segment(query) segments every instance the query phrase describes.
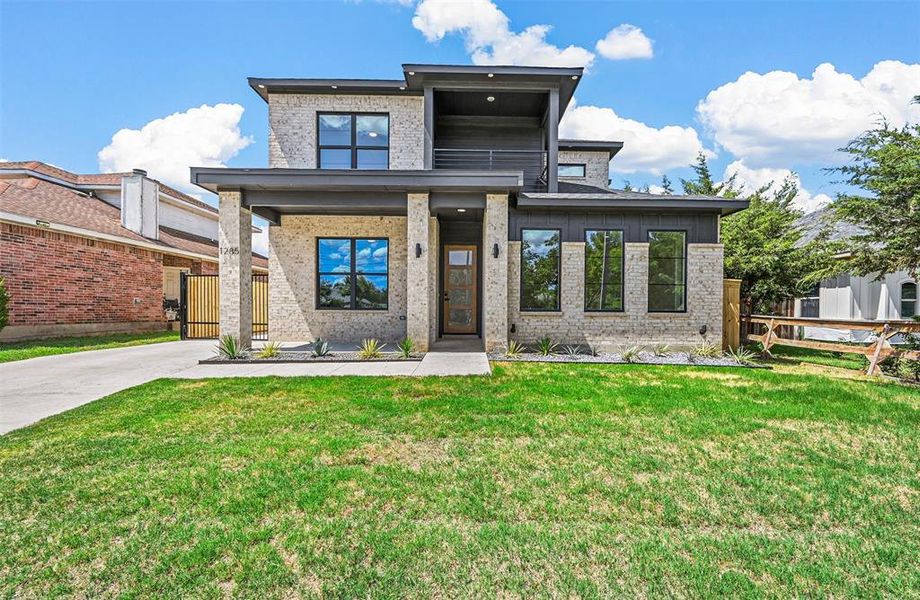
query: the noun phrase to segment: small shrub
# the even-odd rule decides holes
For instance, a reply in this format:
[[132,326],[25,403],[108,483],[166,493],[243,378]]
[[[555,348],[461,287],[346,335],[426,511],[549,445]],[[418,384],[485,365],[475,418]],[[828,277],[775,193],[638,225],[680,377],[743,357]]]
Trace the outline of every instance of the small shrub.
[[524,351],[524,347],[521,343],[514,340],[510,340],[508,344],[504,353],[506,357],[510,357],[512,358],[520,356]]
[[8,322],[8,305],[10,297],[6,287],[6,282],[4,278],[0,276],[0,330],[1,332]]
[[581,355],[581,349],[580,345],[565,345],[562,349],[564,355],[571,357],[576,357]]
[[704,342],[693,349],[690,354],[694,358],[717,358],[721,356],[722,352],[720,347],[710,342]]
[[258,353],[258,357],[262,359],[276,358],[280,354],[281,346],[279,342],[267,342]]
[[599,350],[597,346],[588,344],[587,346],[586,344],[586,351],[589,356],[596,357],[600,354]]
[[552,341],[552,340],[549,336],[545,336],[537,341],[537,350],[540,355],[545,356],[549,356],[556,353],[557,347],[558,349],[558,344]]
[[410,358],[415,349],[414,343],[410,338],[406,337],[396,346],[402,356],[405,358]]
[[329,355],[329,345],[328,341],[320,337],[314,340],[313,344],[312,357],[323,357]]
[[654,356],[659,357],[664,357],[670,354],[670,346],[667,344],[659,344],[654,347],[653,352]]
[[230,335],[225,335],[220,337],[216,351],[219,357],[230,360],[234,360],[244,358],[245,354],[238,338]]
[[621,353],[621,357],[625,362],[630,363],[637,363],[640,359],[640,354],[643,349],[639,346],[630,346],[623,348]]
[[740,346],[739,348],[735,349],[730,348],[727,354],[740,365],[744,366],[753,364],[757,354]]
[[359,358],[366,360],[375,359],[380,357],[382,353],[382,345],[380,341],[374,338],[365,338],[361,343],[358,354]]

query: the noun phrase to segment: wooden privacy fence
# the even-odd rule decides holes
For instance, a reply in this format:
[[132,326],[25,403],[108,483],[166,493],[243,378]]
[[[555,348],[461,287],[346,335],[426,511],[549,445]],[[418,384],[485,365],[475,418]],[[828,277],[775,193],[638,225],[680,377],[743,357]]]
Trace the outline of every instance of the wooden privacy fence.
[[724,279],[723,284],[723,338],[722,343],[723,351],[739,349],[741,338],[741,313],[740,292],[741,280],[737,279]]
[[[216,339],[219,335],[219,279],[217,275],[192,275],[183,273],[180,280],[180,330],[182,339]],[[252,279],[252,309],[253,315],[252,336],[253,340],[266,340],[268,335],[268,274],[253,274]]]
[[[890,340],[900,334],[920,333],[920,322],[899,320],[885,321],[847,320],[761,315],[744,316],[744,322],[750,326],[744,329],[752,332],[759,328],[765,331],[761,334],[748,333],[745,340],[763,343],[765,354],[770,355],[770,348],[775,345],[782,345],[845,353],[863,354],[869,358],[868,375],[878,374],[879,363],[891,356],[920,360],[920,351],[901,350],[891,345]],[[871,331],[876,334],[876,340],[869,345],[792,338],[781,335],[782,331],[800,327],[818,327],[830,329]]]

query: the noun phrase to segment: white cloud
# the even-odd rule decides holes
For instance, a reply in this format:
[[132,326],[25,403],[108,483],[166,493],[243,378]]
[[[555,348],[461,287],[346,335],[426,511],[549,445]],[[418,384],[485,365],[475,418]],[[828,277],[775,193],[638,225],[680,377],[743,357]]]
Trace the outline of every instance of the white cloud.
[[694,162],[700,151],[710,157],[714,154],[704,148],[696,131],[691,127],[672,125],[656,128],[641,122],[619,116],[610,108],[586,105],[577,107],[573,102],[566,112],[560,124],[560,138],[576,139],[614,140],[624,142],[624,146],[611,163],[611,170],[620,173],[644,172],[659,175],[670,169],[684,167]]
[[641,28],[628,24],[622,24],[609,31],[605,37],[597,42],[595,48],[600,55],[611,60],[644,59],[653,57],[652,41],[642,32]]
[[268,256],[268,249],[269,245],[268,238],[269,225],[267,221],[253,217],[253,225],[260,228],[260,233],[253,233],[252,240],[252,251],[264,256]]
[[239,104],[222,104],[212,106],[204,105],[151,121],[139,129],[121,129],[113,135],[111,142],[97,154],[100,168],[103,172],[129,171],[134,168],[146,169],[150,176],[178,189],[192,193],[202,191],[189,183],[189,166],[223,167],[225,163],[253,141],[251,137],[241,135],[238,123],[245,109]]
[[763,167],[794,163],[832,164],[842,158],[834,152],[884,117],[895,126],[920,119],[920,106],[909,102],[920,89],[920,64],[909,65],[896,61],[881,61],[864,77],[858,80],[848,73],[840,73],[829,63],[819,65],[810,78],[799,78],[795,73],[778,71],[761,74],[750,72],[712,91],[697,106],[698,116],[720,145],[754,166]]
[[798,208],[806,213],[813,212],[827,205],[833,200],[829,195],[821,193],[815,195],[803,188],[799,176],[789,169],[777,168],[752,168],[746,165],[743,160],[737,160],[728,165],[722,178],[726,180],[735,174],[737,183],[743,186],[746,193],[751,193],[773,182],[773,189],[777,189],[786,179],[791,177],[798,187],[799,191],[793,203]]
[[551,29],[549,25],[533,25],[518,33],[511,31],[509,18],[490,0],[472,0],[461,2],[454,0],[422,0],[417,7],[412,22],[413,26],[422,33],[429,42],[439,41],[449,34],[458,33],[464,37],[466,47],[475,65],[523,65],[589,67],[596,56],[587,49],[572,45],[562,49],[547,42],[546,37]]

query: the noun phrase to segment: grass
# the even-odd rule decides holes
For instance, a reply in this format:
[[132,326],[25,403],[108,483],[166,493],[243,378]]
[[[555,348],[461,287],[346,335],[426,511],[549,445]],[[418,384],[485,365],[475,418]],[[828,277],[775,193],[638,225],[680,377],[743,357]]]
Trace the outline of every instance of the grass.
[[828,351],[788,346],[774,345],[770,350],[777,361],[789,363],[819,365],[852,370],[865,371],[868,366],[863,355]]
[[0,343],[0,363],[22,360],[44,356],[63,354],[93,350],[125,347],[179,340],[179,332],[158,331],[154,332],[129,334],[116,334],[96,336],[70,337],[35,341]]
[[279,378],[185,381],[160,379],[0,437],[0,597],[93,596],[237,597],[706,596],[918,596],[920,579],[920,392],[907,386],[761,370],[556,364],[503,364],[491,378]]

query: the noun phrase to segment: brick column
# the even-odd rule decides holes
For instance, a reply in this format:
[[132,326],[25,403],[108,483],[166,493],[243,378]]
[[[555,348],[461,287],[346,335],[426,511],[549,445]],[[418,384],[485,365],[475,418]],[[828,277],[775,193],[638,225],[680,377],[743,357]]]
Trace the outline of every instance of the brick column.
[[[483,223],[483,274],[482,278],[483,288],[482,292],[484,321],[483,326],[483,334],[486,351],[497,351],[507,346],[508,337],[508,194],[487,194]],[[497,243],[499,250],[498,257],[494,256],[493,249]]]
[[[407,272],[407,335],[420,351],[427,351],[429,347],[430,304],[429,299],[429,270],[431,249],[429,242],[429,197],[427,193],[411,194],[407,195]],[[417,244],[421,249],[421,255],[417,256]]]
[[219,326],[221,336],[230,335],[238,338],[243,347],[250,347],[252,339],[252,277],[251,230],[252,224],[250,211],[242,206],[242,196],[240,192],[232,191],[219,193],[219,267],[220,301]]

